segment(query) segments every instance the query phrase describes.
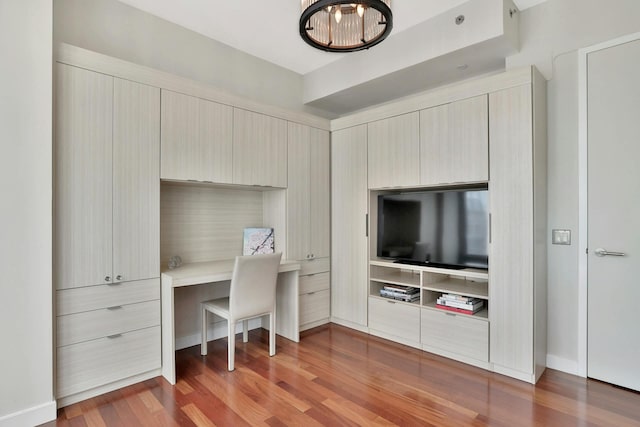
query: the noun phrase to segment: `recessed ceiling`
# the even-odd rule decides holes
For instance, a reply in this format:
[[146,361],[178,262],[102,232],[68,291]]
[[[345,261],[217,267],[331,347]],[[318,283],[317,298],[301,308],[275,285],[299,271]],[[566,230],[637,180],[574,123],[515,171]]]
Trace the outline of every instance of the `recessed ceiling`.
[[[317,50],[304,43],[298,33],[298,21],[300,14],[300,0],[247,0],[237,1],[187,0],[119,0],[124,3],[199,33],[257,57],[304,75],[344,57],[345,53],[328,53]],[[390,38],[405,30],[466,2],[468,0],[393,0],[394,27]],[[548,0],[513,0],[519,9],[522,10]]]

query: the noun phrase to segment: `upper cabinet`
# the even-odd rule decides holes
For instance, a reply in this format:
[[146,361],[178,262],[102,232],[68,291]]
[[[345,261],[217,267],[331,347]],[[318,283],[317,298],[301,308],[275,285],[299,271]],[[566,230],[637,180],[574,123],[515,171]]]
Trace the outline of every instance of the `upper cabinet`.
[[420,174],[420,159],[418,155],[420,149],[419,130],[419,113],[415,112],[369,123],[367,128],[368,136],[368,188],[415,186],[419,184]]
[[233,107],[166,90],[162,90],[162,136],[161,179],[188,180],[222,183],[232,183],[232,170],[233,161],[232,156]]
[[288,173],[287,202],[287,258],[301,260],[329,257],[330,213],[330,155],[329,132],[304,125],[288,122]]
[[287,188],[287,121],[242,109],[234,108],[233,131],[233,184],[268,186]]
[[56,91],[55,178],[55,279],[58,289],[79,287],[149,278],[159,277],[159,192],[160,94],[159,89],[59,63],[56,70],[57,82]]
[[482,182],[489,180],[489,148],[488,144],[489,126],[487,94],[419,111],[420,113],[420,185],[432,185],[473,182]]

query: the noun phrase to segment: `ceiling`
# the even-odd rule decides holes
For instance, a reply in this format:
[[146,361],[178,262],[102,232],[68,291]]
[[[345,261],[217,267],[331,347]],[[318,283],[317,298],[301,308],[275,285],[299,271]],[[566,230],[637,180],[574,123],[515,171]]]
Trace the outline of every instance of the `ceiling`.
[[[506,58],[519,50],[517,17],[510,16],[511,0],[392,0],[391,5],[394,17],[393,30],[387,40],[372,49],[353,53],[329,53],[312,48],[303,41],[298,32],[301,0],[123,0],[118,1],[184,27],[237,49],[290,70],[303,76],[303,103],[319,114],[333,118],[436,87],[504,69]],[[520,11],[549,0],[512,0]],[[459,27],[453,23],[459,14],[467,18]],[[326,76],[342,76],[338,80]]]
[[[179,25],[245,52],[303,75],[322,67],[343,57],[345,53],[327,53],[312,48],[303,42],[298,33],[298,22],[300,14],[300,0],[236,0],[232,1],[190,0],[119,0],[124,3]],[[394,26],[390,38],[399,33],[461,4],[468,0],[392,0],[391,4],[394,17]],[[548,0],[513,0],[517,7],[522,10]]]

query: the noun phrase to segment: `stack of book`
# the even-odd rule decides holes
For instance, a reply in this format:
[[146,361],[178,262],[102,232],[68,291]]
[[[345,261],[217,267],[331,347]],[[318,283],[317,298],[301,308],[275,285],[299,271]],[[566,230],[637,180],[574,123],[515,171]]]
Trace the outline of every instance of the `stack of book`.
[[448,293],[447,293],[436,299],[436,307],[445,310],[466,314],[474,314],[481,310],[484,306],[484,300],[477,298]]
[[406,302],[412,302],[419,301],[420,297],[420,292],[418,288],[411,287],[407,286],[393,285],[385,285],[380,291],[380,296],[387,298],[398,300]]

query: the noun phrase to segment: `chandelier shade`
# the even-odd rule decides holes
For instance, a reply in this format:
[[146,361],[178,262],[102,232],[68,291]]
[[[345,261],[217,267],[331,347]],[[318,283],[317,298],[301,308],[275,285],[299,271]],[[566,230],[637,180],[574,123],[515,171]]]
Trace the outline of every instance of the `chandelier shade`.
[[391,0],[361,0],[357,3],[333,0],[301,0],[301,15],[299,23],[299,29],[302,39],[311,46],[328,52],[352,52],[370,48],[384,40],[392,30],[393,24],[393,18],[390,6]]

